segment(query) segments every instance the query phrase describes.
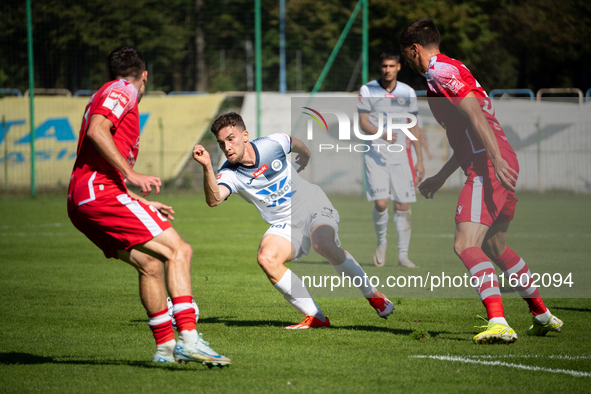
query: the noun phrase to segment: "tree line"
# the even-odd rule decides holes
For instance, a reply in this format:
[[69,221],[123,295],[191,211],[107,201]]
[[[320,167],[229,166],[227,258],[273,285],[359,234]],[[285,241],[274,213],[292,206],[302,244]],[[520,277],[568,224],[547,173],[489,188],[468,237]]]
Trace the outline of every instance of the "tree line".
[[[32,0],[32,13],[36,88],[98,89],[107,78],[106,56],[119,45],[134,45],[142,51],[150,73],[149,89],[166,91],[188,91],[253,90],[254,66],[254,0],[138,0],[123,3],[115,0]],[[434,20],[441,32],[441,52],[465,62],[485,89],[509,88],[577,87],[586,90],[591,86],[591,2],[584,0],[396,0],[369,0],[369,34],[370,78],[379,77],[377,61],[381,52],[389,48],[398,49],[397,39],[402,29],[413,20],[428,17]],[[312,89],[356,4],[357,0],[286,0],[287,89],[291,91],[308,91]],[[8,0],[0,3],[0,88],[17,88],[24,92],[28,87],[27,41],[25,1]],[[321,89],[325,91],[357,90],[361,84],[360,61],[362,25],[360,13]],[[263,91],[277,91],[279,84],[279,0],[262,0],[262,45]],[[425,80],[404,66],[399,78],[417,89],[425,88]]]

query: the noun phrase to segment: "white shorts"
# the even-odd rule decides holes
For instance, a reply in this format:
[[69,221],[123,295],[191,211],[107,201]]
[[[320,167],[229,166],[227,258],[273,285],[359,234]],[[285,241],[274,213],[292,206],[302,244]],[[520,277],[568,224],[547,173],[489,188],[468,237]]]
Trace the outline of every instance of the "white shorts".
[[412,203],[416,202],[415,186],[411,168],[407,160],[398,164],[394,164],[378,160],[376,156],[364,154],[366,182],[366,192],[368,201],[372,201],[384,199],[390,199],[400,203]]
[[277,235],[289,241],[295,249],[295,253],[292,260],[298,260],[304,255],[308,255],[311,247],[310,233],[312,229],[318,225],[323,224],[329,225],[335,229],[334,241],[337,246],[341,245],[338,235],[338,230],[339,214],[333,206],[327,207],[320,207],[313,209],[311,213],[301,222],[296,224],[289,221],[282,222],[271,225],[262,238],[269,234]]

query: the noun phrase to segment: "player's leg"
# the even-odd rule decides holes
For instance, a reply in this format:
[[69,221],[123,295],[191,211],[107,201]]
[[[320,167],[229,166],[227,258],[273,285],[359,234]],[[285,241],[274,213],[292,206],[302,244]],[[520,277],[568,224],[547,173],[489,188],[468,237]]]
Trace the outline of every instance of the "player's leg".
[[410,203],[403,203],[395,202],[395,213],[393,219],[395,221],[398,238],[399,264],[401,266],[409,268],[416,268],[417,266],[409,260],[408,255],[411,236],[411,232]]
[[410,203],[416,202],[416,197],[413,170],[407,162],[389,166],[390,172],[390,188],[395,204],[395,212],[393,216],[393,221],[395,222],[398,239],[399,266],[410,268],[416,268],[417,266],[411,262],[408,256],[411,236]]
[[482,247],[484,251],[491,259],[505,274],[506,280],[513,277],[518,283],[517,290],[522,297],[528,304],[530,310],[533,315],[533,323],[527,332],[530,335],[544,336],[550,331],[560,332],[563,322],[555,316],[546,308],[537,288],[532,286],[531,272],[525,261],[510,248],[506,244],[506,235],[511,221],[505,221],[493,224],[487,233]]
[[505,319],[502,299],[494,266],[484,252],[481,247],[488,229],[485,224],[472,222],[458,222],[456,228],[454,246],[454,251],[460,258],[471,275],[471,283],[477,284],[475,287],[487,311],[488,319],[488,325],[486,330],[474,337],[474,343],[511,343],[517,339],[517,335],[508,325]]
[[378,267],[383,267],[385,264],[387,248],[387,230],[389,218],[388,207],[388,199],[380,199],[375,201],[374,202],[374,209],[372,213],[372,216],[374,224],[374,228],[377,238],[377,246],[374,255],[374,265]]
[[385,265],[387,246],[387,231],[389,215],[388,211],[389,191],[389,175],[386,169],[386,165],[379,158],[369,154],[364,155],[366,186],[366,193],[368,201],[374,201],[374,208],[372,214],[377,241],[377,244],[373,259],[375,266],[382,267]]
[[267,233],[261,241],[257,256],[257,261],[273,285],[291,305],[306,316],[305,320],[299,324],[286,327],[288,329],[302,329],[324,327],[330,327],[329,320],[324,315],[309,293],[305,285],[298,276],[284,265],[287,262],[292,260],[292,256],[296,256],[296,250],[290,241],[281,235]]
[[166,303],[166,291],[164,285],[164,280],[162,262],[158,259],[142,252],[134,249],[130,251],[118,250],[118,257],[136,268],[139,274],[139,283],[140,297],[143,305],[147,312],[149,320],[148,323],[153,333],[156,343],[156,352],[153,357],[152,362],[164,363],[175,362],[173,351],[176,344],[174,332]]
[[166,284],[173,303],[173,312],[179,334],[178,341],[174,350],[174,357],[177,362],[199,362],[221,366],[230,364],[231,360],[214,352],[202,338],[202,334],[198,333],[196,329],[196,319],[195,310],[192,304],[193,298],[191,280],[191,261],[193,252],[191,246],[183,240],[173,228],[168,228],[156,237],[140,245],[137,245],[133,248],[164,261],[166,277]]
[[[336,224],[319,223],[314,226],[310,232],[310,237],[312,245],[315,251],[322,256],[327,259],[341,278],[349,278],[353,284],[361,282],[359,288],[363,295],[375,309],[379,316],[385,318],[392,313],[394,306],[384,295],[371,285],[364,270],[350,253],[340,248],[337,233]],[[355,277],[361,278],[362,280],[354,280]]]

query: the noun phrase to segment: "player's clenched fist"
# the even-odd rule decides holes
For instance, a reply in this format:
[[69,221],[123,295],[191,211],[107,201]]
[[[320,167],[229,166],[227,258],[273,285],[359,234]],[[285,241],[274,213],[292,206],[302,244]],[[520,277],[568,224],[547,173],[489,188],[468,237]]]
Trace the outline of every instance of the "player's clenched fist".
[[209,154],[202,145],[196,145],[193,150],[193,158],[199,163],[205,166],[209,164],[210,162],[210,156]]
[[422,183],[418,187],[420,194],[424,197],[428,199],[432,199],[434,194],[442,187],[446,180],[441,178],[437,176],[434,176],[427,179]]

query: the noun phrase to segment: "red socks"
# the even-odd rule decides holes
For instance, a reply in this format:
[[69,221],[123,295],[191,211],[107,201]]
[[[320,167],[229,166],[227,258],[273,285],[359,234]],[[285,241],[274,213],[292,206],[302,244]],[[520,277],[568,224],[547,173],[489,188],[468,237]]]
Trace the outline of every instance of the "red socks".
[[168,314],[168,310],[167,308],[163,310],[155,313],[148,313],[150,330],[152,330],[156,343],[156,345],[159,345],[175,339],[175,334],[172,325],[172,320]]
[[531,312],[536,315],[545,313],[547,310],[537,288],[531,286],[531,273],[526,263],[513,250],[506,246],[505,252],[500,256],[493,259],[496,265],[504,271],[506,279],[513,278],[511,282],[518,281],[519,285],[517,289],[522,297],[528,304]]
[[459,256],[470,273],[473,278],[470,283],[479,284],[475,287],[483,303],[486,308],[489,320],[495,318],[504,318],[504,313],[500,290],[498,285],[498,281],[494,267],[480,247],[471,247],[464,250]]
[[195,310],[192,304],[192,295],[188,295],[186,296],[172,297],[173,307],[173,311],[177,326],[178,332],[185,331],[189,331],[196,330],[196,319]]

